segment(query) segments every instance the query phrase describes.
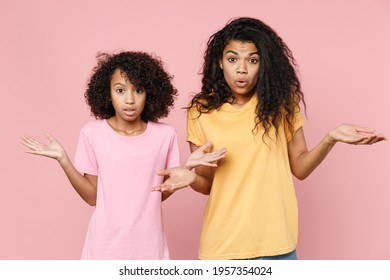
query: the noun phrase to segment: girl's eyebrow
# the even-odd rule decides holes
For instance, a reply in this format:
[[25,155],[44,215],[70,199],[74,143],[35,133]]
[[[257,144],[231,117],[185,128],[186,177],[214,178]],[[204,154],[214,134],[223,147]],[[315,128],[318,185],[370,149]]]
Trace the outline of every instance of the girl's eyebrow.
[[112,85],[114,86],[118,85],[122,86],[126,86],[127,85],[119,82],[117,82]]

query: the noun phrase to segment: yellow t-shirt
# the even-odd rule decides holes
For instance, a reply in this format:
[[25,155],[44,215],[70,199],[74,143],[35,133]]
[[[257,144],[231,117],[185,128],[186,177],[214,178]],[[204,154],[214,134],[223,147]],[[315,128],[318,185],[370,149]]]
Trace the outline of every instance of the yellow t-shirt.
[[[218,110],[214,110],[209,113],[203,113],[198,119],[199,113],[195,108],[189,109],[187,117],[187,141],[200,146],[210,140],[214,143],[213,150],[224,147],[228,150],[226,157],[218,162],[210,195],[205,209],[200,244],[199,259],[242,259],[283,254],[290,252],[295,249],[297,243],[298,225],[298,214],[296,197],[288,157],[287,143],[292,137],[284,123],[279,129],[279,136],[277,140],[273,126],[268,135],[263,136],[264,129],[260,123],[257,134],[253,133],[255,122],[257,99],[254,95],[250,101],[238,109],[227,103]],[[303,124],[303,119],[299,111],[294,116],[294,134]]]

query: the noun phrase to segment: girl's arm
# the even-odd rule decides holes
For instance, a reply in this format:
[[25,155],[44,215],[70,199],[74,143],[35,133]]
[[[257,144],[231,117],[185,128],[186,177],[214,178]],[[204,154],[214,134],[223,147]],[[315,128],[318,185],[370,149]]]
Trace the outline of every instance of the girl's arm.
[[67,177],[72,185],[76,191],[82,198],[87,203],[92,206],[96,205],[97,185],[97,176],[92,175],[88,174],[84,174],[84,176],[77,171],[68,156],[66,152],[60,143],[53,137],[48,134],[46,134],[50,144],[44,144],[30,137],[26,136],[21,138],[21,143],[29,149],[27,152],[31,154],[39,155],[49,157],[57,160],[64,171]]
[[343,124],[328,133],[320,142],[316,147],[309,151],[307,148],[303,128],[298,129],[295,135],[288,143],[288,151],[291,170],[294,176],[301,180],[306,179],[325,158],[337,142],[359,145],[368,144],[373,144],[387,139],[382,135],[376,134],[374,129],[347,124]]
[[[216,161],[224,157],[227,151],[226,148],[222,148],[214,152],[208,153],[203,153],[213,144],[209,142],[200,147],[190,143],[191,154],[184,165],[180,167],[176,167],[165,170],[158,171],[158,175],[169,177],[163,184],[157,187],[153,188],[153,191],[172,192],[190,185],[195,191],[205,194],[209,194],[210,193],[214,172],[214,168],[217,166]],[[195,167],[195,173],[190,170]]]

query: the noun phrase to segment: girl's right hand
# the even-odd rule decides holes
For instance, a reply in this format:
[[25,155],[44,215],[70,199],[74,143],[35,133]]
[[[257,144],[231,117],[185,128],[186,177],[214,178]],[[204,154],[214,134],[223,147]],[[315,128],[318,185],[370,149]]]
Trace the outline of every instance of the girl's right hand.
[[45,144],[38,141],[33,138],[26,136],[21,137],[21,144],[22,144],[28,148],[29,150],[25,151],[28,153],[37,155],[44,156],[55,159],[60,162],[66,158],[67,156],[65,151],[61,144],[53,137],[47,133],[46,136],[49,140],[49,144]]

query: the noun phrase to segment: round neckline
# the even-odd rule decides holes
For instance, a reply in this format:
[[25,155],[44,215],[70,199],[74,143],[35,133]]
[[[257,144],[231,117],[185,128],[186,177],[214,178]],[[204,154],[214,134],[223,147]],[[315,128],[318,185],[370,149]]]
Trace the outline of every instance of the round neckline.
[[253,94],[249,100],[244,104],[240,107],[239,108],[232,106],[234,105],[230,103],[226,103],[223,105],[223,109],[227,111],[237,112],[245,110],[248,107],[254,104],[256,104],[257,100],[256,94]]
[[130,134],[129,136],[123,135],[119,133],[110,126],[107,119],[104,119],[104,122],[106,127],[110,132],[112,134],[118,137],[118,138],[127,139],[134,139],[141,138],[148,134],[149,133],[150,123],[151,122],[146,122],[146,127],[144,131],[140,134],[132,136]]

